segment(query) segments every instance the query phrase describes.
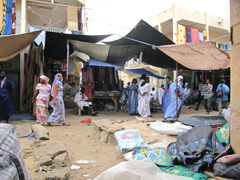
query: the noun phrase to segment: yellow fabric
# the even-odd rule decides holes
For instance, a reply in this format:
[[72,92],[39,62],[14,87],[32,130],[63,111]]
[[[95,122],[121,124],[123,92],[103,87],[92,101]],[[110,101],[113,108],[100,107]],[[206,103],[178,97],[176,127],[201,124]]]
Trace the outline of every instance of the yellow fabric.
[[[205,30],[203,30],[203,36],[206,37],[207,37],[207,31]],[[207,42],[207,39],[205,39],[204,42]]]
[[179,24],[178,23],[177,36],[177,42],[175,43],[180,44],[185,44],[186,42],[186,31],[185,33],[186,29],[185,31],[185,26],[183,26]]
[[2,29],[3,13],[3,0],[0,0],[0,29]]
[[75,76],[78,76],[79,78],[81,71],[81,62],[77,61],[75,61],[76,63],[76,67]]

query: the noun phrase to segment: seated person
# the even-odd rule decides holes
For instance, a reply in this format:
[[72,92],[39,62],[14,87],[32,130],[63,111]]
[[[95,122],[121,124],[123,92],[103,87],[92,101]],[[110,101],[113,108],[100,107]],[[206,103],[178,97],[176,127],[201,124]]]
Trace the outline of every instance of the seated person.
[[94,112],[93,108],[92,107],[92,102],[90,101],[85,93],[85,88],[83,88],[85,87],[81,88],[81,90],[77,92],[77,94],[75,96],[74,102],[77,103],[78,107],[80,111],[77,112],[79,113],[84,110],[84,107],[87,107],[88,109],[88,110],[92,116],[95,116],[99,113],[98,112]]

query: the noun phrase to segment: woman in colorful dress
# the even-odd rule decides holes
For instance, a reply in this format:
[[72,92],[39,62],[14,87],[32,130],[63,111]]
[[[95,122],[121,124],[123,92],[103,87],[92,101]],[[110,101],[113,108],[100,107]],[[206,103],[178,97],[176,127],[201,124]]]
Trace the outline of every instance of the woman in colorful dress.
[[41,75],[39,79],[41,79],[38,81],[40,81],[37,85],[35,90],[34,93],[32,100],[33,104],[34,103],[36,98],[36,117],[37,121],[35,122],[42,124],[42,125],[46,125],[46,115],[48,111],[48,107],[50,96],[51,89],[51,85],[49,83],[48,85],[49,79],[49,78],[43,75]]
[[63,80],[62,74],[59,73],[55,75],[55,78],[53,84],[52,83],[51,95],[53,98],[53,99],[50,103],[50,104],[53,108],[53,112],[52,113],[48,119],[48,125],[53,125],[50,123],[58,123],[64,125],[64,126],[68,125],[70,125],[66,123],[65,114],[65,108],[63,98],[63,91],[67,86],[67,84],[64,85],[64,87],[62,82]]

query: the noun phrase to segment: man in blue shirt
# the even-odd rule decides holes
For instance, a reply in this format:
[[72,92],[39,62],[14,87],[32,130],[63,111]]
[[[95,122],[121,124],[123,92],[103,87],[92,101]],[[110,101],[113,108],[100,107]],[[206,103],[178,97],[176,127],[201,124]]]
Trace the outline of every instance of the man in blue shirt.
[[226,85],[224,80],[222,80],[222,81],[218,86],[216,90],[217,94],[217,98],[219,106],[220,114],[221,114],[222,109],[226,109],[227,107],[228,101],[228,97],[230,90],[228,86]]

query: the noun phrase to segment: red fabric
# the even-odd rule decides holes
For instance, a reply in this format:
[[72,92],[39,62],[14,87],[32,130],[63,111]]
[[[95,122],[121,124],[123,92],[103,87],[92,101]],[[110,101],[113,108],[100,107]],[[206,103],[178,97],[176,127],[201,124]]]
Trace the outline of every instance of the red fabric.
[[14,1],[12,5],[12,16],[11,17],[12,21],[11,30],[11,34],[15,34],[16,26],[16,2]]
[[200,42],[199,37],[199,33],[198,29],[193,29],[192,27],[191,31],[191,35],[192,39],[191,37],[192,41],[193,42]]
[[191,28],[186,27],[186,42],[191,42],[192,41],[191,36]]
[[180,97],[180,89],[178,87],[176,90],[175,88],[175,92],[174,90],[175,94],[177,94],[178,97]]
[[92,85],[86,85],[82,86],[85,88],[85,93],[89,99],[92,99]]
[[86,119],[81,121],[83,123],[91,123],[92,120],[90,119]]

